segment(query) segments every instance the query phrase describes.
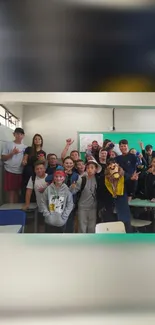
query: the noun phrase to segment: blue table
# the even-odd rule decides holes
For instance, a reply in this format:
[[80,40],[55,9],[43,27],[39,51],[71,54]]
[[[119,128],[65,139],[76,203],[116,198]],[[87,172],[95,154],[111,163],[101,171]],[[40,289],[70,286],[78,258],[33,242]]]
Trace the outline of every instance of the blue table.
[[[31,213],[31,212],[33,213],[34,223],[34,232],[37,233],[38,227],[38,213],[37,204],[35,203],[30,203],[29,207],[30,208],[25,211],[27,213]],[[0,206],[0,210],[22,210],[23,204],[19,203],[6,203],[8,204],[4,204]]]

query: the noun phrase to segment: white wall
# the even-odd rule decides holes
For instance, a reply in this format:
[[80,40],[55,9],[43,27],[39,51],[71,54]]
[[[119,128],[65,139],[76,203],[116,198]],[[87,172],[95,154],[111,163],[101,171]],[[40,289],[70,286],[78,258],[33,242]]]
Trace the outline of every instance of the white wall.
[[[44,147],[47,152],[54,152],[59,156],[65,144],[65,139],[72,137],[76,142],[72,145],[72,149],[77,149],[77,131],[94,132],[110,131],[110,127],[112,126],[112,109],[81,107],[59,107],[43,106],[39,106],[28,106],[24,108],[24,113],[23,117],[26,136],[25,143],[29,145],[31,144],[33,135],[36,133],[40,133],[44,139]],[[143,132],[155,131],[155,110],[150,109],[146,110],[142,109],[116,109],[115,114],[115,123],[116,131],[145,131]]]
[[123,109],[125,110],[120,109],[116,109],[116,115],[115,113],[116,119],[116,131],[122,131],[131,132],[129,131],[138,132],[142,132],[140,131],[149,132],[155,132],[155,110],[151,109]]
[[148,107],[150,106],[155,108],[155,93],[110,93],[112,92],[106,93],[49,93],[6,93],[0,92],[0,103],[6,102],[10,103],[14,102],[19,103],[57,103],[80,104],[103,105],[104,107],[111,106],[131,106]]
[[44,147],[47,152],[55,152],[59,157],[62,150],[65,145],[65,140],[70,137],[74,139],[75,141],[74,145],[72,145],[72,149],[77,148],[77,131],[90,131],[99,132],[103,130],[108,130],[108,128],[111,124],[111,115],[112,117],[111,109],[96,108],[78,107],[68,107],[70,108],[62,107],[51,107],[44,105],[46,106],[34,107],[24,107],[23,123],[24,129],[26,134],[25,143],[30,145],[32,141],[32,138],[35,133],[39,133],[43,136],[44,140]]

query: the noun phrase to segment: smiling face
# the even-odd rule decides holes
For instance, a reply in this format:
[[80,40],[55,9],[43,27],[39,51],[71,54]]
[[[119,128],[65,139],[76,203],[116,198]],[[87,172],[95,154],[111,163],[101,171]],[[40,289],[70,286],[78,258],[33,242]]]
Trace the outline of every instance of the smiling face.
[[60,171],[61,172],[57,171],[54,175],[54,182],[56,185],[60,185],[64,182],[65,178],[64,173]]
[[68,158],[66,159],[65,160],[63,164],[65,170],[68,171],[72,171],[72,170],[74,167],[74,161],[73,163],[72,159]]
[[35,172],[38,177],[42,178],[45,174],[45,166],[42,164],[38,164],[40,165],[36,165],[35,168]]
[[121,143],[119,146],[121,153],[124,155],[128,153],[128,145],[126,144]]

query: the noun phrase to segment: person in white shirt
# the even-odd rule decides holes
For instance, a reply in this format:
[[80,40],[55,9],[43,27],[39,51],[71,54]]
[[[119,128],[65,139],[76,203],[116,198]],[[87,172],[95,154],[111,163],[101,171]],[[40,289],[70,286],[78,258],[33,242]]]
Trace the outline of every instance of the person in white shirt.
[[31,200],[31,198],[33,190],[34,190],[36,198],[36,200],[38,208],[38,220],[39,225],[40,225],[44,224],[44,220],[42,212],[43,212],[42,209],[41,205],[42,195],[44,191],[47,187],[48,185],[45,180],[47,176],[47,175],[45,172],[45,163],[40,161],[37,161],[34,166],[35,170],[35,176],[34,180],[31,176],[27,185],[25,201],[25,203],[23,207],[23,210],[27,210],[29,208]]
[[45,166],[44,162],[37,161],[35,164],[35,176],[34,182],[31,176],[27,185],[26,195],[25,200],[25,204],[23,207],[24,210],[28,209],[31,201],[31,196],[34,189],[34,191],[36,196],[36,200],[39,212],[42,213],[41,204],[42,193],[43,193],[47,186],[45,179],[47,176],[47,174],[45,172]]
[[21,190],[22,186],[22,174],[23,170],[22,163],[23,157],[26,147],[22,142],[25,134],[23,129],[21,128],[16,128],[13,134],[15,138],[15,140],[11,142],[6,142],[6,143],[2,151],[2,159],[4,162],[4,167],[5,171],[4,178],[4,191],[8,192],[8,195],[9,203],[17,203],[19,200],[19,194]]

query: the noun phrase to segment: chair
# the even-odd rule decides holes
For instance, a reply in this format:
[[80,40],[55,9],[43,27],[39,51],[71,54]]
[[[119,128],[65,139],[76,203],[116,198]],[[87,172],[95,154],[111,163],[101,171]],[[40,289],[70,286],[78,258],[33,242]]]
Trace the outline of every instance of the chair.
[[131,226],[135,228],[138,233],[138,228],[140,228],[144,227],[146,231],[146,227],[152,224],[152,221],[137,219],[131,218]]
[[96,225],[96,229],[95,232],[98,233],[126,233],[124,224],[122,223],[124,222],[119,221],[117,222],[110,222],[100,223]]
[[26,221],[26,213],[24,211],[18,210],[0,210],[0,224],[1,226],[6,225],[21,225],[22,227],[22,232],[24,232],[24,229]]

